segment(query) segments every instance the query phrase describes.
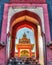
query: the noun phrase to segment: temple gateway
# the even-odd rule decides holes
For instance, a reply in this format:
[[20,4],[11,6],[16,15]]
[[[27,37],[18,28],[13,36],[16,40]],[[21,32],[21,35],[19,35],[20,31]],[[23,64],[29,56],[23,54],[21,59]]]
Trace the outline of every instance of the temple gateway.
[[[52,56],[51,52],[52,50],[52,42],[50,42],[51,40],[50,33],[49,20],[47,7],[46,0],[10,0],[10,1],[9,3],[5,3],[4,6],[3,20],[1,21],[3,21],[2,26],[1,38],[0,47],[1,50],[0,51],[1,52],[0,57],[1,57],[0,61],[1,65],[28,65],[26,64],[31,65],[51,65],[47,63],[49,62],[47,61],[51,60]],[[50,56],[50,58],[47,57]]]

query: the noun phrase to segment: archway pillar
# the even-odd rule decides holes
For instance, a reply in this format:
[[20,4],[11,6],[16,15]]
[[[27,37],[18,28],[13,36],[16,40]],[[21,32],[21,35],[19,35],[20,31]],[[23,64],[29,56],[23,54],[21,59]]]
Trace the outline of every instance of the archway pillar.
[[9,36],[7,36],[7,43],[8,41],[7,48],[7,58],[10,58],[10,43],[11,37]]
[[43,39],[41,33],[41,29],[40,25],[36,26],[38,27],[38,39],[39,51],[39,61],[41,65],[44,65],[44,57],[43,46]]

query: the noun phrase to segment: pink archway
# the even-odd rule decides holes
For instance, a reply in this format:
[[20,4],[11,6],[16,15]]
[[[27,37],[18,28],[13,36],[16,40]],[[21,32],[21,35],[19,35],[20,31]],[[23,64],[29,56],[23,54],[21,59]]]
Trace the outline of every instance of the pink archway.
[[[40,17],[36,14],[32,12],[25,10],[23,11],[22,11],[13,15],[10,21],[10,28],[12,28],[10,31],[11,33],[12,38],[11,39],[11,46],[10,44],[11,48],[10,57],[14,57],[15,44],[15,39],[17,30],[24,27],[24,26],[29,28],[33,28],[35,32],[36,42],[36,58],[39,59],[39,55],[38,44],[38,32],[37,25],[40,25],[41,27],[41,21]],[[36,24],[32,22],[31,23],[29,19],[29,21],[25,19],[21,21],[16,23],[17,24],[12,25],[14,26],[12,27],[11,26],[15,20],[23,16],[25,16],[26,15],[32,17],[32,18],[37,20],[38,22],[38,24]]]

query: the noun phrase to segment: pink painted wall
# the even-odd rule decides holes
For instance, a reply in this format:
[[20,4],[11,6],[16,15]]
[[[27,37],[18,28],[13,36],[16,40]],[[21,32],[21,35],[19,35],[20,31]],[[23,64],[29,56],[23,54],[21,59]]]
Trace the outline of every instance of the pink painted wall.
[[[20,6],[32,7],[36,7],[34,6],[39,7],[43,7],[44,19],[45,31],[46,41],[46,45],[48,41],[51,41],[50,32],[49,23],[48,12],[47,8],[47,4],[5,4],[4,9],[3,22],[2,27],[1,40],[2,41],[6,42],[6,38],[7,36],[6,32],[7,26],[7,19],[8,11],[9,7],[13,6],[22,7]],[[52,56],[51,52],[52,54],[52,51],[48,49],[46,49],[47,51],[47,59],[48,61],[51,60]],[[1,52],[4,57],[3,58],[5,57],[3,52]],[[4,64],[4,59],[3,62]],[[4,49],[4,51],[5,51],[5,50]]]
[[29,0],[31,1],[27,0],[11,0],[9,1],[13,3],[14,2],[20,3],[18,2],[23,3],[45,3],[47,1],[45,0]]
[[6,65],[6,51],[5,50],[7,49],[4,48],[2,49],[0,49],[0,65]]

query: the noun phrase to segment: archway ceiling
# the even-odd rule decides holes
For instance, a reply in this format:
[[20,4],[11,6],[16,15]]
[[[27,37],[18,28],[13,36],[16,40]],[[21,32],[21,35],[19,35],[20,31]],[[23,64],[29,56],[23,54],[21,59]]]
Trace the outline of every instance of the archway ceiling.
[[12,27],[19,22],[26,20],[31,22],[37,25],[40,23],[36,20],[36,19],[26,15],[15,19],[11,26]]
[[36,24],[40,24],[41,26],[41,20],[39,16],[37,14],[27,10],[26,10],[19,12],[13,15],[10,22],[10,27],[12,27],[17,23],[21,21],[26,20]]
[[23,21],[17,23],[19,24],[15,24],[12,28],[11,32],[15,31],[13,32],[15,33],[21,28],[26,27],[32,30],[34,29],[37,30],[37,25],[32,23],[32,22],[25,20]]
[[22,28],[26,28],[24,27],[31,29],[34,33],[34,31],[33,27],[27,24],[22,24],[24,25],[20,25],[17,29],[17,31]]

